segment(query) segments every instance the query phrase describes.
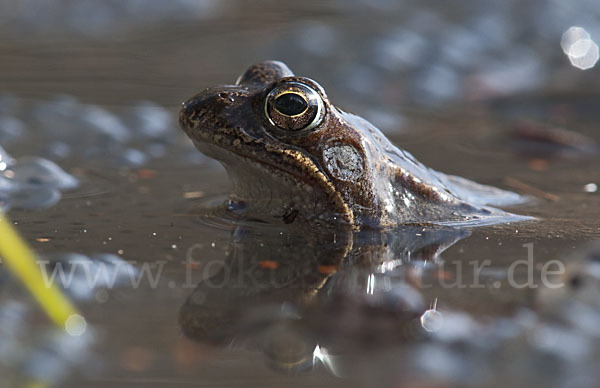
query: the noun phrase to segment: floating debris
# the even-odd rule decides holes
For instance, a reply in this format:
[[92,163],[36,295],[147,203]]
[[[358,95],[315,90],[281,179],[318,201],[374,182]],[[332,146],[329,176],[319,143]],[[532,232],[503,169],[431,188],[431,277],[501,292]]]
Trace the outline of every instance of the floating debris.
[[507,186],[520,191],[526,194],[526,195],[530,195],[553,202],[560,200],[560,198],[558,195],[546,192],[536,187],[532,186],[517,179],[512,177],[505,177],[504,182]]
[[515,146],[519,152],[526,155],[539,157],[588,155],[598,152],[598,146],[594,139],[571,130],[530,122],[519,122],[512,125],[508,132],[509,137],[518,142]]

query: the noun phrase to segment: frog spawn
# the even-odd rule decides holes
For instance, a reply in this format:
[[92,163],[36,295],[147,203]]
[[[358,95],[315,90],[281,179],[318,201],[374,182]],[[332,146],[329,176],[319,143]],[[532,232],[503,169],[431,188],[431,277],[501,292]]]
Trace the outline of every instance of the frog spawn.
[[60,200],[62,191],[70,190],[76,188],[79,184],[77,179],[63,170],[53,162],[47,159],[34,157],[21,159],[16,161],[5,151],[0,146],[0,210],[6,210],[12,207],[27,209],[35,209],[44,208],[54,205]]
[[544,314],[558,321],[564,322],[576,328],[581,332],[596,337],[600,339],[600,298],[600,243],[596,242],[566,258],[564,267],[559,267],[557,273],[549,281],[550,287],[543,287],[536,294],[536,306]]
[[[30,301],[23,288],[15,286],[14,279],[0,271],[0,283],[3,287],[0,297],[0,326],[2,330],[2,341],[0,345],[0,372],[3,377],[2,386],[23,386],[33,380],[42,381],[49,386],[59,386],[75,370],[84,370],[90,372],[90,364],[96,368],[98,357],[94,350],[99,341],[98,332],[93,325],[78,326],[75,320],[70,327],[67,320],[66,330],[49,329],[45,320],[41,319],[39,311]],[[93,302],[102,303],[107,301],[113,290],[123,291],[134,284],[140,272],[131,264],[120,257],[109,253],[101,253],[88,256],[78,253],[62,253],[40,258],[37,264],[43,272],[47,281],[55,284],[80,305]]]
[[[442,323],[431,335],[435,346],[418,347],[429,357],[422,357],[417,367],[433,375],[440,374],[447,380],[453,380],[464,386],[533,386],[548,385],[560,387],[577,386],[595,386],[598,379],[597,362],[600,351],[600,245],[598,241],[572,255],[559,256],[558,261],[565,264],[554,266],[558,269],[532,291],[535,302],[532,309],[524,309],[513,316],[485,322],[470,314],[453,311],[441,311]],[[451,369],[440,368],[440,363],[456,366],[456,360],[463,360],[458,367],[469,371],[461,376],[454,376]],[[501,385],[497,380],[498,376],[503,376]]]
[[[547,303],[532,310],[524,309],[511,316],[492,319],[482,319],[474,314],[456,310],[438,309],[436,303],[422,313],[420,321],[424,333],[403,339],[402,346],[393,351],[395,362],[395,378],[419,386],[455,386],[468,387],[491,386],[537,386],[544,385],[560,387],[580,386],[594,387],[599,377],[596,364],[600,351],[600,332],[597,328],[600,321],[600,283],[595,260],[600,250],[591,249],[577,258],[573,266],[567,264],[567,271],[560,276],[565,281],[564,288],[554,289],[543,286],[533,291],[537,299],[544,295]],[[360,367],[376,364],[372,357],[379,357],[374,353],[367,353],[364,359],[347,357],[334,346],[316,344],[314,363],[322,363],[325,368],[338,377],[355,378],[358,370],[365,371]],[[406,274],[401,274],[405,267],[396,269],[395,273],[384,276],[377,274],[370,275],[362,297],[383,297],[385,293],[379,284],[396,284],[394,278],[407,279]],[[393,343],[396,333],[408,322],[400,321],[396,323],[396,329],[389,334],[379,333],[388,344]],[[585,287],[579,284],[574,288],[568,281],[590,271],[593,273],[584,281]],[[418,291],[405,284],[397,290],[406,297]],[[355,337],[351,337],[356,342],[360,341]],[[352,300],[357,303],[358,297]]]
[[[54,160],[71,159],[80,160],[84,163],[97,163],[122,167],[137,167],[166,155],[168,145],[173,142],[171,134],[174,119],[168,110],[150,101],[140,101],[118,115],[97,105],[82,103],[71,95],[58,95],[52,99],[32,104],[12,94],[0,92],[0,145],[29,150],[33,144],[33,153]],[[43,157],[20,158],[16,161],[0,146],[0,209],[5,210],[10,208],[39,209],[54,205],[61,199],[61,192],[74,189],[79,185],[77,179],[64,171],[54,162]],[[208,160],[186,143],[181,151],[181,162],[186,164],[201,164]]]
[[33,108],[29,124],[45,141],[46,146],[40,151],[56,159],[71,157],[99,161],[105,164],[116,163],[120,166],[140,166],[146,163],[154,156],[159,157],[166,152],[165,147],[170,141],[169,131],[172,125],[170,114],[164,108],[147,101],[140,101],[122,115],[118,115],[97,105],[80,103],[74,96],[62,95],[48,101],[41,102]]
[[172,135],[175,124],[173,115],[169,110],[151,101],[140,100],[129,107],[122,107],[114,111],[95,104],[84,103],[71,95],[57,95],[50,99],[33,103],[12,94],[0,94],[0,145],[9,148],[24,148],[33,153],[57,161],[69,158],[86,164],[90,163],[113,167],[137,167],[145,165],[151,161],[165,157],[169,146],[176,147],[180,164],[205,164],[209,159],[198,153],[188,143],[176,144],[177,140]]

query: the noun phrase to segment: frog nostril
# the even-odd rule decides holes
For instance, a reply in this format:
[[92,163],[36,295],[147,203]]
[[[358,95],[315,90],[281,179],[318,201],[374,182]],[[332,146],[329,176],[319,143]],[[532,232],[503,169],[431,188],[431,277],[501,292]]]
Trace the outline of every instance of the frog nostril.
[[222,102],[229,103],[231,103],[235,101],[233,97],[233,96],[228,93],[224,92],[220,92],[219,94],[218,92],[218,96]]

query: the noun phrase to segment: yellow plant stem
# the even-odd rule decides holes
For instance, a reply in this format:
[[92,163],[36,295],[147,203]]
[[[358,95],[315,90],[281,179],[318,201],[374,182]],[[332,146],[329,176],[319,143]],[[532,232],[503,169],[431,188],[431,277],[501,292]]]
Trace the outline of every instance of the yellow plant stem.
[[42,268],[36,264],[36,257],[34,253],[16,231],[10,221],[4,214],[0,212],[0,256],[7,267],[14,276],[22,282],[51,320],[62,329],[65,329],[68,318],[79,314],[72,304],[54,284],[46,284],[46,280],[42,274]]

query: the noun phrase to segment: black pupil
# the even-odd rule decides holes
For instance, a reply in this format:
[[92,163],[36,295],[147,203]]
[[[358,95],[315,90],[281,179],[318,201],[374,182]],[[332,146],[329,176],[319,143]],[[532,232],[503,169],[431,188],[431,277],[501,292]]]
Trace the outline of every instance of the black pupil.
[[290,116],[298,115],[302,113],[307,109],[308,105],[304,98],[297,94],[293,93],[285,93],[276,98],[274,102],[274,106],[277,110],[283,114]]

